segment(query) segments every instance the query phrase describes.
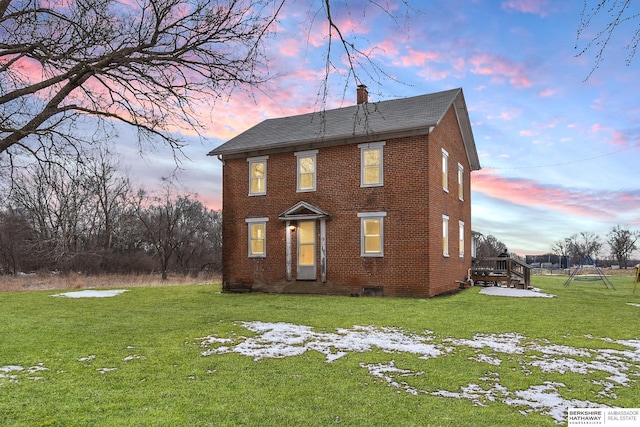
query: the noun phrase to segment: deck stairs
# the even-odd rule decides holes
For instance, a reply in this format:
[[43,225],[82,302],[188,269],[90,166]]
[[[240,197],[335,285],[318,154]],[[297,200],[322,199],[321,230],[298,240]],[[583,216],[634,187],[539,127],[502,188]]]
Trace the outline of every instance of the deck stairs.
[[474,284],[487,286],[498,285],[523,289],[527,289],[531,288],[531,266],[519,260],[508,257],[489,257],[485,258],[479,258],[475,260],[471,269],[470,277]]

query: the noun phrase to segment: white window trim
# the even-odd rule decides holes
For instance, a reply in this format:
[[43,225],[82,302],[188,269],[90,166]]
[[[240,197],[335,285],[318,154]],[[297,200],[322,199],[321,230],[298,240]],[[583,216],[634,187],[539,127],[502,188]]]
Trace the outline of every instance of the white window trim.
[[[269,156],[262,156],[258,157],[250,157],[246,159],[249,165],[249,196],[253,196],[266,195],[267,183],[267,160]],[[252,192],[252,178],[253,180],[252,171],[252,167],[254,163],[264,163],[264,191],[260,192]]]
[[460,201],[464,201],[464,167],[462,164],[458,163],[458,197]]
[[[316,191],[317,183],[317,157],[318,149],[312,150],[296,152],[293,154],[297,157],[296,164],[296,186],[297,192],[312,192]],[[314,166],[313,177],[313,184],[312,188],[308,189],[300,189],[300,158],[305,158],[307,157],[312,157]]]
[[[364,212],[362,213],[357,213],[357,215],[361,220],[360,236],[361,238],[361,257],[384,257],[384,219],[387,215],[387,212]],[[381,250],[377,253],[365,253],[365,245],[364,220],[366,219],[380,219],[380,244]]]
[[464,235],[464,223],[463,221],[459,221],[459,239],[458,237],[459,243],[459,256],[460,258],[464,258],[465,254]]
[[442,162],[443,190],[448,193],[449,191],[448,180],[449,182],[449,164],[448,166],[449,160],[449,154],[443,147],[442,149]]
[[[360,158],[361,156],[361,188],[383,186],[384,184],[384,147],[386,144],[385,140],[379,142],[359,144],[358,147],[361,151]],[[380,178],[380,182],[367,184],[365,181],[365,165],[364,154],[365,150],[370,150],[373,149],[380,149],[380,163],[379,168]]]
[[[266,231],[267,229],[266,224],[269,220],[266,216],[261,218],[246,218],[245,221],[248,226],[248,240],[247,238],[248,246],[248,258],[266,258],[266,250],[267,242]],[[264,225],[263,254],[252,254],[251,237],[251,226],[256,224],[260,224]]]
[[[443,214],[442,219],[442,224],[443,240],[442,238],[443,246],[443,256],[445,257],[449,257],[450,255],[450,250],[449,252],[450,247],[449,234],[449,216]],[[445,226],[446,223],[446,228]]]

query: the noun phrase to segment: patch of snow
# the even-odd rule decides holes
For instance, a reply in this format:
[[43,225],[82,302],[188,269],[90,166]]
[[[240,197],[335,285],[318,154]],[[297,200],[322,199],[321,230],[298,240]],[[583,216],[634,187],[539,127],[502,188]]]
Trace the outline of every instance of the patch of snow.
[[117,368],[110,368],[104,367],[106,368],[101,368],[95,369],[102,374],[107,374],[105,373],[111,372],[117,370]]
[[502,287],[486,287],[480,290],[480,294],[494,296],[519,297],[536,297],[551,298],[555,297],[555,295],[543,293],[538,289],[528,290],[512,288]]
[[[530,375],[534,367],[542,372],[569,373],[585,376],[585,381],[600,388],[595,395],[606,399],[615,398],[615,390],[624,387],[633,387],[640,375],[640,340],[613,340],[607,337],[601,340],[627,348],[623,350],[607,348],[591,349],[579,348],[551,343],[547,340],[530,340],[518,333],[490,334],[477,334],[471,339],[444,338],[436,341],[433,332],[427,330],[423,335],[409,333],[397,328],[378,328],[370,326],[355,326],[350,329],[339,328],[334,332],[316,332],[312,327],[287,323],[243,322],[242,326],[256,335],[251,337],[237,336],[225,338],[212,335],[197,339],[203,356],[231,353],[238,353],[254,359],[293,357],[309,351],[316,351],[324,355],[326,363],[330,363],[350,353],[360,353],[377,349],[393,354],[406,353],[414,354],[423,359],[435,358],[454,352],[459,349],[476,353],[469,360],[493,366],[500,366],[504,360],[516,361],[523,375]],[[482,384],[470,383],[459,390],[424,390],[411,385],[411,379],[426,373],[397,367],[395,361],[372,364],[359,364],[373,376],[384,381],[391,387],[415,395],[430,395],[443,397],[469,399],[474,405],[485,406],[492,401],[520,408],[523,414],[535,412],[552,417],[556,423],[566,422],[566,408],[589,408],[608,407],[602,403],[563,398],[559,391],[565,384],[550,382],[530,385],[528,389],[511,391],[499,383],[499,375],[491,371],[478,379]],[[587,376],[599,372],[607,374],[606,380],[594,381]]]
[[[423,358],[437,357],[442,354],[442,350],[430,343],[433,338],[414,335],[408,335],[395,328],[385,328],[381,329],[368,326],[356,326],[352,329],[338,329],[336,333],[328,333],[314,332],[311,327],[285,323],[243,322],[243,327],[257,334],[252,338],[239,337],[242,341],[237,343],[233,340],[209,336],[197,339],[202,347],[207,349],[200,353],[204,356],[234,352],[259,360],[265,358],[280,358],[298,356],[308,351],[316,351],[325,355],[326,362],[332,362],[346,355],[350,352],[364,352],[371,351],[374,347],[389,353],[405,352],[419,355]],[[232,344],[236,345],[210,347],[211,344]]]
[[640,304],[632,303],[627,303],[627,305],[633,306],[640,307]]
[[126,290],[85,290],[81,291],[77,291],[69,292],[58,294],[50,295],[56,297],[79,298],[98,298],[113,297],[121,294],[128,291]]
[[78,358],[77,361],[82,362],[88,362],[94,360],[96,357],[96,355],[89,355],[89,356]]
[[129,361],[137,359],[138,360],[146,360],[146,358],[147,357],[134,354],[132,355],[130,355],[123,358],[123,361]]
[[24,369],[24,367],[17,365],[6,365],[8,366],[4,366],[0,367],[0,372],[4,372],[5,373],[23,371]]

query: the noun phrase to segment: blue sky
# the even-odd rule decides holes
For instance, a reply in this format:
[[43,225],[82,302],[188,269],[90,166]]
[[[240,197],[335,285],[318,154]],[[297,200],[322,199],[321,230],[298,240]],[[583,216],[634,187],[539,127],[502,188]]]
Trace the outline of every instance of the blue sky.
[[[581,1],[559,2],[550,0],[472,1],[413,1],[410,8],[393,5],[395,20],[366,0],[333,3],[332,15],[360,49],[368,53],[383,72],[368,66],[357,70],[359,79],[368,86],[371,102],[440,91],[458,87],[463,87],[482,169],[472,174],[472,228],[500,239],[513,252],[523,255],[549,253],[554,242],[586,230],[598,234],[604,241],[609,230],[617,224],[640,231],[640,86],[637,82],[640,57],[626,66],[629,51],[624,48],[635,27],[620,27],[599,67],[588,77],[595,63],[595,51],[575,56],[586,43],[576,38],[582,7]],[[266,85],[253,91],[237,90],[228,98],[200,105],[205,140],[186,134],[186,156],[177,175],[184,188],[197,194],[211,208],[221,208],[221,164],[217,159],[205,156],[208,151],[264,119],[355,104],[355,82],[346,80],[347,67],[343,58],[336,57],[324,102],[322,87],[328,31],[321,15],[313,18],[320,5],[310,6],[308,1],[290,1],[283,10],[276,34],[269,38],[266,48],[271,79]],[[162,147],[140,159],[126,129],[117,137],[124,157],[131,163],[131,175],[151,187],[176,168],[169,150]],[[594,33],[584,33],[585,41]]]

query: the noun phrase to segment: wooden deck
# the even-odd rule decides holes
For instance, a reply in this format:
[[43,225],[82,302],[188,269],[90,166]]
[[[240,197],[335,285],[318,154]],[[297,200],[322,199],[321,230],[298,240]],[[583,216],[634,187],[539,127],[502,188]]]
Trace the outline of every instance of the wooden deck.
[[471,270],[471,278],[475,284],[500,285],[504,284],[508,287],[527,289],[531,286],[531,266],[516,259],[505,257],[492,257],[476,259]]

